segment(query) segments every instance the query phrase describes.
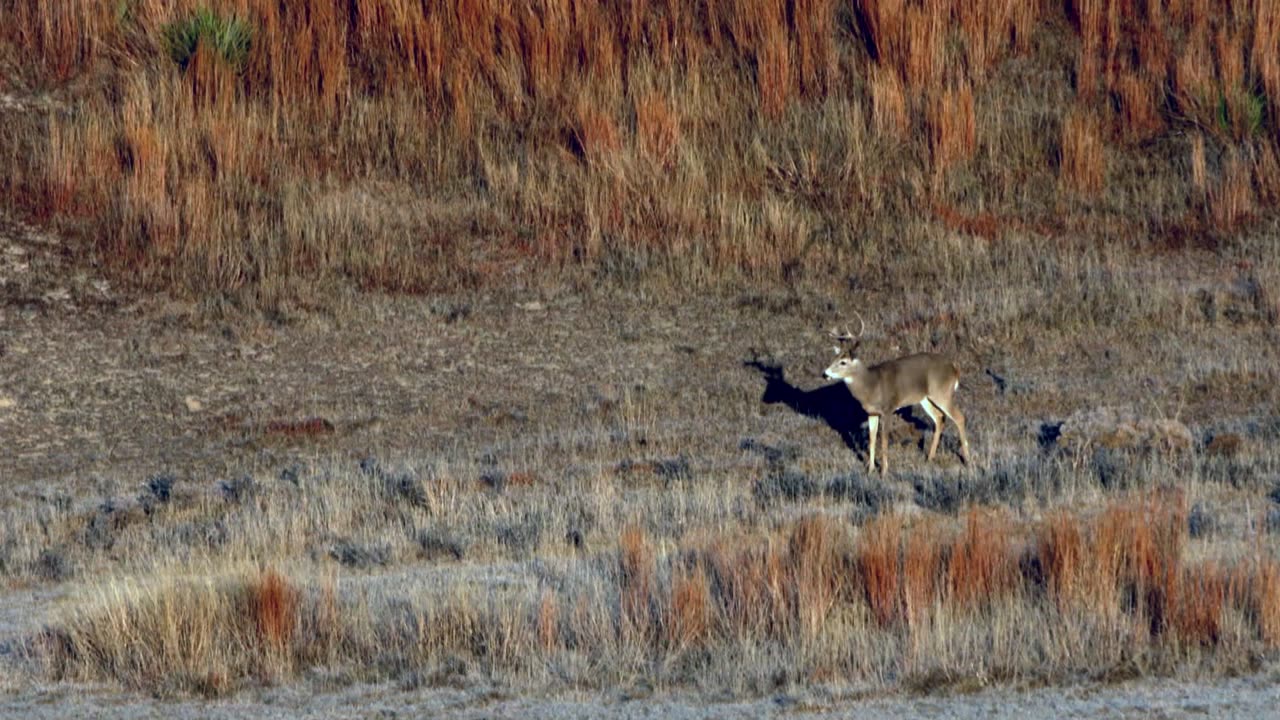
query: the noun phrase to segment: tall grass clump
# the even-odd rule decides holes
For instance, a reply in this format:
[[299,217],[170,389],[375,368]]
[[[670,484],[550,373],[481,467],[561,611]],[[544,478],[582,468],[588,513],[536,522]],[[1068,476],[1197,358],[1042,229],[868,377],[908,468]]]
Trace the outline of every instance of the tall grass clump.
[[223,16],[208,8],[200,8],[192,16],[167,24],[163,30],[164,47],[171,59],[181,68],[186,69],[196,57],[199,48],[203,45],[208,47],[230,66],[240,69],[247,62],[251,48],[252,32],[249,23],[233,15]]
[[[1244,214],[1224,199],[1221,210],[1188,215],[1187,208],[1207,208],[1179,158],[1189,135],[1208,137],[1212,156],[1276,153],[1280,94],[1276,11],[1268,2],[1013,2],[994,0],[647,2],[617,5],[569,1],[405,3],[398,0],[209,1],[105,3],[10,0],[0,38],[21,92],[65,88],[66,112],[15,114],[0,141],[16,166],[4,186],[8,203],[65,232],[82,235],[119,278],[182,293],[238,293],[267,302],[336,280],[369,289],[420,292],[592,278],[678,280],[678,286],[810,282],[836,286],[865,269],[909,277],[930,272],[929,237],[949,227],[938,219],[912,220],[922,205],[1007,218],[1015,246],[1031,253],[1028,228],[1064,238],[1099,225],[1116,237],[1157,244],[1174,216],[1229,236],[1276,207],[1270,193]],[[873,267],[883,238],[893,237],[894,264]],[[1248,169],[1262,186],[1277,186],[1273,164]],[[1237,178],[1214,171],[1207,183],[1232,195]],[[85,166],[68,170],[69,144],[85,151]],[[116,189],[148,183],[140,197]]]

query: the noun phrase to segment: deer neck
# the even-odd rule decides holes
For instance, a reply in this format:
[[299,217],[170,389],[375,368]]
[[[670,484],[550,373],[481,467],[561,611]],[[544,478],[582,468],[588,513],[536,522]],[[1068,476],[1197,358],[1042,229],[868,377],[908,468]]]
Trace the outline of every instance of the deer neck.
[[866,364],[859,359],[854,360],[852,371],[843,379],[852,395],[865,405],[871,398],[873,383],[873,374]]

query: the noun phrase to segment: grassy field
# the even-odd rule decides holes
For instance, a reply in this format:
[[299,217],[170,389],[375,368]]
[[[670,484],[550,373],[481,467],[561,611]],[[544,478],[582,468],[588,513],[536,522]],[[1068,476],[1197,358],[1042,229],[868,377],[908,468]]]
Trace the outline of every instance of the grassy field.
[[[780,691],[893,694],[1160,677],[1214,679],[1274,671],[1280,639],[1280,242],[1280,7],[1264,0],[717,2],[348,2],[0,2],[0,296],[0,484],[0,599],[0,660],[17,670],[3,686],[76,687],[95,682],[163,697],[224,696],[265,688],[390,683],[416,692],[497,684],[513,693],[612,692],[748,699]],[[893,474],[865,474],[866,430],[849,392],[818,377],[830,357],[823,330],[854,318],[867,317],[869,360],[930,349],[957,363],[976,462],[961,466],[949,431],[933,465],[922,460],[928,424],[918,414],[886,419]]]

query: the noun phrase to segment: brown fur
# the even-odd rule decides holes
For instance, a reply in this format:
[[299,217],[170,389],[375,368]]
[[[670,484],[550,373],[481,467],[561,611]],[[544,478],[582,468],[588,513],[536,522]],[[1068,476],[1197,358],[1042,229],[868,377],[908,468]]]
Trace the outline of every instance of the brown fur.
[[[961,457],[968,463],[969,453],[964,417],[955,401],[954,394],[958,386],[959,370],[946,356],[930,353],[922,353],[906,356],[869,367],[850,351],[844,354],[825,370],[826,377],[843,380],[869,416],[869,430],[870,434],[868,472],[874,471],[877,435],[880,417],[907,406],[919,403],[936,426],[927,457],[933,459],[947,417],[954,421],[961,438]],[[881,469],[887,473],[887,436],[883,443]]]

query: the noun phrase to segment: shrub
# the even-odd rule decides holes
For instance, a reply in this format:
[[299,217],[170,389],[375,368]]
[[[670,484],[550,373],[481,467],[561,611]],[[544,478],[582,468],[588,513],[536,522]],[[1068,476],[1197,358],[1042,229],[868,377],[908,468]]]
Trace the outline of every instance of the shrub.
[[234,15],[222,16],[207,8],[201,8],[189,17],[166,25],[163,32],[164,45],[172,60],[181,68],[185,70],[194,58],[201,44],[205,45],[232,67],[238,69],[244,65],[248,58],[252,43],[252,29],[248,22]]

